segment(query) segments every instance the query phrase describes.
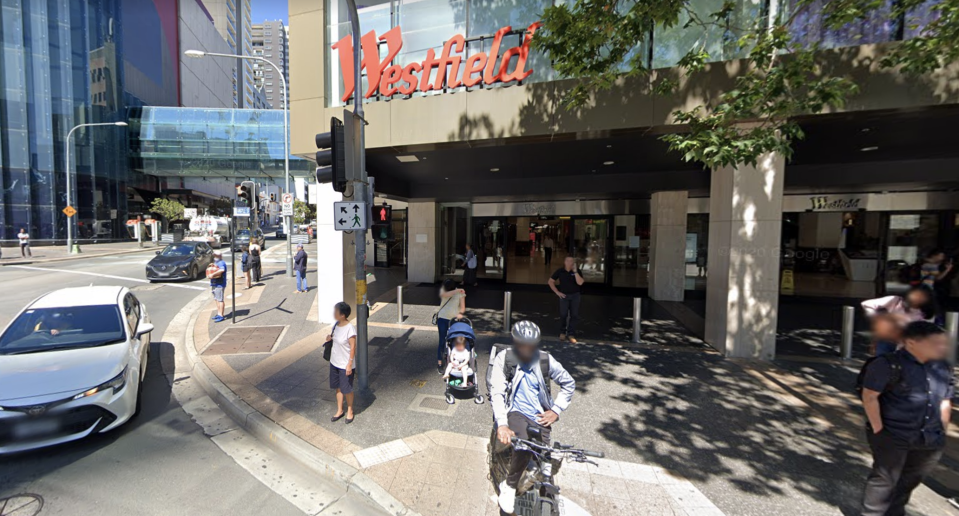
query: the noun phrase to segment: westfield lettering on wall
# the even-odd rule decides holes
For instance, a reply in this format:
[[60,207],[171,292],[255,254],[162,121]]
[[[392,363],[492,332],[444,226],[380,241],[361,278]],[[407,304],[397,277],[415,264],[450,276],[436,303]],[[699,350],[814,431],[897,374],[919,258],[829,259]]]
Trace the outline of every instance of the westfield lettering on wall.
[[[507,49],[498,59],[503,38],[513,30],[510,26],[503,27],[494,34],[490,53],[474,53],[464,60],[462,54],[467,46],[464,35],[455,35],[445,42],[441,56],[437,58],[433,49],[428,50],[425,61],[410,63],[405,66],[389,65],[402,49],[403,44],[400,26],[395,27],[378,38],[373,30],[361,37],[362,62],[359,66],[367,71],[369,86],[365,94],[366,99],[378,92],[382,96],[391,96],[397,93],[409,95],[416,91],[425,92],[463,86],[471,87],[481,83],[489,85],[499,82],[522,81],[534,72],[526,69],[531,38],[541,23],[536,21],[527,28],[521,45]],[[352,36],[346,36],[330,47],[338,52],[340,68],[343,74],[344,90],[342,101],[346,101],[354,92],[354,70]],[[380,39],[386,43],[387,51],[385,58],[380,61],[378,46]],[[515,56],[516,60],[512,72],[508,68]]]

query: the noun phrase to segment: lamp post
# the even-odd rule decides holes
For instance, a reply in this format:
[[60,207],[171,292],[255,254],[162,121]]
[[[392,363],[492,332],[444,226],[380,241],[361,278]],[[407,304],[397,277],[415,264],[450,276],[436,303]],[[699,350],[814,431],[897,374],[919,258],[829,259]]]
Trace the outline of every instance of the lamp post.
[[[285,180],[285,193],[291,193],[289,166],[289,140],[288,99],[286,81],[282,70],[274,63],[262,57],[200,51],[201,50],[186,50],[183,55],[194,58],[202,58],[207,56],[232,58],[263,62],[268,64],[278,73],[283,89],[284,135],[284,158]],[[287,253],[286,260],[286,269],[287,277],[293,277],[293,261],[291,236],[292,232],[292,216],[285,216]]]
[[[72,191],[70,179],[70,150],[71,152],[70,140],[74,132],[79,129],[86,127],[113,126],[124,127],[128,125],[125,121],[119,121],[118,122],[96,123],[79,124],[72,128],[68,133],[65,142],[65,167],[66,189],[66,203],[68,207],[72,207]],[[67,226],[67,245],[69,254],[75,254],[79,253],[79,245],[74,246],[73,239],[73,226],[75,214],[68,217]]]

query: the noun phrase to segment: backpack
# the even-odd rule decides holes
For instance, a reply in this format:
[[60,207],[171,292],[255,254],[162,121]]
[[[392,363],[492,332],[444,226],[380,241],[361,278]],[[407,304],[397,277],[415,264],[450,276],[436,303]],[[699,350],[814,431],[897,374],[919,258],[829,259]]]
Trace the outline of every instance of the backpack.
[[881,359],[887,361],[890,367],[890,378],[883,390],[883,392],[887,391],[899,384],[902,376],[902,365],[900,357],[894,353],[887,353],[870,358],[866,361],[858,374],[856,384],[856,390],[857,394],[861,399],[864,386],[865,375],[868,367],[875,361]]
[[[515,375],[518,362],[510,344],[493,344],[490,354],[490,360],[486,375],[487,393],[489,394],[491,385],[492,367],[494,361],[501,353],[506,353],[504,362],[503,371],[508,387],[507,393],[509,396],[509,388]],[[546,392],[551,397],[550,365],[549,358],[549,353],[541,349],[539,363],[541,372],[546,384]]]

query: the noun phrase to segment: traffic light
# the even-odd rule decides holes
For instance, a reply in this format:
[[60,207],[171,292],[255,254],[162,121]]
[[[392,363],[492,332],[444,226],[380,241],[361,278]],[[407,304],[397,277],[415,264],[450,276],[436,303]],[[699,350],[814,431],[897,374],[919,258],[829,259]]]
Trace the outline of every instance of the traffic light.
[[392,221],[392,207],[385,203],[381,205],[375,205],[371,207],[372,233],[374,240],[393,240]]
[[237,191],[237,197],[240,202],[246,206],[251,208],[251,211],[254,211],[255,205],[255,183],[251,181],[243,181]]
[[270,202],[276,202],[276,195],[275,193],[271,193],[270,196]]
[[330,125],[330,132],[317,134],[315,138],[316,145],[319,150],[316,153],[316,178],[318,183],[328,183],[332,182],[334,190],[338,192],[345,192],[347,183],[346,158],[346,152],[344,138],[344,127],[342,122],[333,116]]

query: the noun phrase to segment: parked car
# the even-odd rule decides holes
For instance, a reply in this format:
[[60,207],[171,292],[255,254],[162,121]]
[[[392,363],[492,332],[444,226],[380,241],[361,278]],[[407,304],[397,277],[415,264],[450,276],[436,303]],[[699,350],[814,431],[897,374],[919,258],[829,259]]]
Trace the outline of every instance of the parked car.
[[16,452],[57,444],[112,430],[139,413],[143,379],[146,372],[151,332],[154,328],[144,305],[124,286],[90,286],[62,289],[46,294],[26,306],[6,327],[0,338],[0,454]]
[[206,267],[213,261],[213,250],[206,242],[200,242],[184,241],[179,243],[169,244],[147,263],[145,270],[147,279],[151,281],[184,279],[194,280],[204,276]]
[[244,246],[248,246],[251,240],[251,236],[255,237],[260,244],[262,250],[266,250],[264,234],[260,229],[251,230],[249,229],[242,229],[237,231],[233,243],[233,251],[240,252]]

